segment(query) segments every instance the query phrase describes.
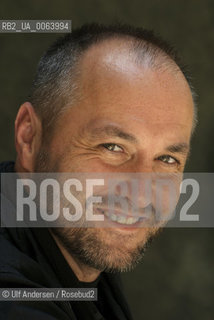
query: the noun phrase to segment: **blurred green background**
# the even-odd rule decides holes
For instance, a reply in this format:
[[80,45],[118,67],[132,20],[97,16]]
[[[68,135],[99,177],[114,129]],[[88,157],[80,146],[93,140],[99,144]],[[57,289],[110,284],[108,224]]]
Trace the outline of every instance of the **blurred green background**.
[[[94,22],[109,23],[119,21],[156,30],[162,36],[176,46],[191,71],[194,85],[198,94],[199,118],[199,123],[193,139],[191,157],[187,165],[186,171],[199,172],[214,172],[214,150],[213,146],[214,134],[213,124],[214,118],[214,98],[213,93],[214,79],[214,0],[152,0],[148,1],[140,0],[111,0],[69,1],[65,0],[45,2],[40,0],[34,1],[20,1],[1,1],[0,6],[1,19],[72,19],[73,28],[77,27],[86,22]],[[214,229],[185,229],[165,229],[148,250],[141,264],[133,272],[124,274],[124,286],[135,320],[155,319],[174,320],[180,319],[189,320],[214,320]],[[21,103],[26,99],[35,71],[39,58],[49,45],[58,36],[54,34],[0,34],[0,99],[1,103],[0,130],[0,160],[10,160],[15,158],[13,131],[15,115]]]

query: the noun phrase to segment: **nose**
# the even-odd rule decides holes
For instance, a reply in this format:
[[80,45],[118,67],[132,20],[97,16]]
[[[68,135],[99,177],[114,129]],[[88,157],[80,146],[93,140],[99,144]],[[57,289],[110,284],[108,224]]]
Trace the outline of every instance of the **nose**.
[[154,172],[153,161],[149,157],[144,155],[144,157],[138,157],[129,161],[123,165],[118,168],[119,170],[116,174],[118,180],[118,184],[115,189],[116,195],[120,195],[122,197],[127,197],[131,204],[138,209],[146,208],[148,206],[152,203],[152,173]]
[[112,172],[108,173],[108,177],[111,184],[110,189],[110,194],[121,198],[121,204],[124,200],[128,206],[129,212],[134,212],[134,215],[141,215],[145,212],[145,208],[149,207],[152,203],[152,173],[154,169],[152,161],[147,156],[147,159],[138,157],[130,160],[125,163]]
[[154,156],[151,150],[145,150],[141,152],[139,152],[132,158],[125,163],[121,165],[118,169],[120,170],[120,172],[139,173],[151,173],[155,171],[155,165]]
[[112,189],[110,193],[125,200],[128,204],[129,210],[140,212],[147,207],[152,204],[152,177],[151,173],[126,173],[117,173],[116,176],[114,174],[111,184],[110,188]]

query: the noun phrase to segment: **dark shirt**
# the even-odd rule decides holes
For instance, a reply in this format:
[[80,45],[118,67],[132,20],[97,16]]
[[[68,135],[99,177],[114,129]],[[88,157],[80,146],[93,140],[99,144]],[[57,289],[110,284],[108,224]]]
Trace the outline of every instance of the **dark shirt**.
[[[18,319],[23,320],[53,320],[55,319],[66,320],[70,319],[75,320],[79,319],[96,320],[110,319],[113,320],[127,320],[132,318],[125,299],[122,292],[123,291],[119,274],[101,273],[97,280],[93,282],[87,283],[79,281],[65,259],[47,228],[0,228],[0,288],[97,288],[98,292],[98,301],[0,301],[0,320]],[[0,172],[13,172],[14,166],[13,162],[0,163]]]

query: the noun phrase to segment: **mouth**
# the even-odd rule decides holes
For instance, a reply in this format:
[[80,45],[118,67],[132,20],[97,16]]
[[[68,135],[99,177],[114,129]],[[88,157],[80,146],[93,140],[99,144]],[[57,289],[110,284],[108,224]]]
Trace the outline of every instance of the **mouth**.
[[134,227],[139,227],[140,223],[143,221],[147,220],[147,217],[134,217],[134,216],[130,214],[128,215],[121,211],[115,209],[112,213],[108,208],[101,208],[97,207],[96,210],[100,215],[100,213],[103,214],[105,217],[105,222],[106,220],[108,221],[115,225]]

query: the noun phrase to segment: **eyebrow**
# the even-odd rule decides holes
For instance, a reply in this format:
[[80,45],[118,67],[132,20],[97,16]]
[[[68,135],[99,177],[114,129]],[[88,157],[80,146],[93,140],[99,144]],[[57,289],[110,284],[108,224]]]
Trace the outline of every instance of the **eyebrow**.
[[188,155],[190,151],[190,149],[189,144],[185,143],[176,143],[178,144],[173,144],[167,147],[166,150],[172,153],[180,153],[186,155]]
[[[90,132],[92,138],[97,138],[98,135],[103,135],[121,138],[134,143],[137,144],[138,140],[132,135],[131,134],[124,131],[118,127],[114,125],[107,125],[103,127],[96,127],[92,129],[89,127],[88,129]],[[188,155],[190,151],[189,148],[190,150],[189,144],[184,142],[173,144],[166,147],[166,151],[173,153],[179,153],[184,155]]]
[[91,130],[90,131],[92,137],[97,137],[97,135],[104,135],[121,138],[134,143],[137,143],[137,139],[132,135],[120,129],[120,128],[113,125],[109,125],[102,127],[98,127]]

